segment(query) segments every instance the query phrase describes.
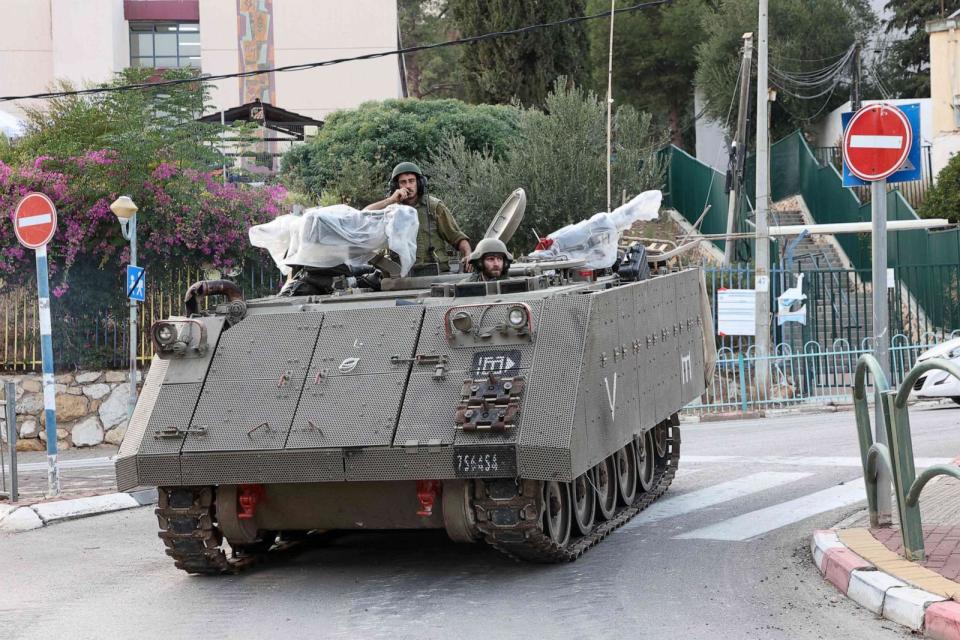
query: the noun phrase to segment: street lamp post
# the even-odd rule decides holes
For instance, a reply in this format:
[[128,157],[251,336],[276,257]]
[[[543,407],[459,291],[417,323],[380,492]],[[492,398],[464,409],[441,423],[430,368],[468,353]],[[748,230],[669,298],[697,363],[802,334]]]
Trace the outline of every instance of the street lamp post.
[[[136,215],[138,208],[129,196],[120,196],[109,206],[120,223],[123,237],[130,241],[130,266],[137,266]],[[129,346],[130,360],[129,365],[130,387],[130,394],[128,404],[128,423],[133,414],[137,400],[137,324],[138,312],[137,301],[128,295],[130,319],[129,324]]]

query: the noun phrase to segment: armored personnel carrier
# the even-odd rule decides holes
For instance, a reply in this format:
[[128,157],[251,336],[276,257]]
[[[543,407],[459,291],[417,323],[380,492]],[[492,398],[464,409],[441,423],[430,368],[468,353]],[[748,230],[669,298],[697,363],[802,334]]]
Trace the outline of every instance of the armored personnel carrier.
[[[677,469],[681,445],[677,411],[705,391],[704,337],[713,340],[700,270],[653,273],[622,257],[619,271],[586,269],[582,258],[514,262],[507,280],[463,283],[463,274],[384,279],[380,291],[345,289],[328,294],[243,300],[236,286],[222,281],[197,283],[188,295],[188,314],[156,323],[152,328],[155,356],[115,465],[120,490],[145,485],[159,487],[159,534],[178,567],[190,573],[214,574],[237,571],[269,552],[295,543],[309,532],[351,529],[444,529],[455,542],[485,542],[516,558],[536,562],[572,561],[658,498],[669,486]],[[200,313],[199,297],[225,294],[227,299]]]

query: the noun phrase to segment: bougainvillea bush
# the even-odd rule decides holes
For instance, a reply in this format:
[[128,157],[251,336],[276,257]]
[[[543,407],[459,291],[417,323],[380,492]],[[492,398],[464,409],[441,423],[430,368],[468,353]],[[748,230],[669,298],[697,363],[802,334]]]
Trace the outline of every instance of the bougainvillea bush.
[[[0,149],[0,210],[11,216],[19,197],[30,191],[44,192],[58,206],[59,228],[49,247],[56,294],[79,284],[66,274],[79,268],[95,279],[97,268],[115,276],[128,258],[127,244],[108,205],[120,194],[130,195],[138,206],[138,262],[150,265],[209,266],[227,270],[259,252],[251,249],[245,233],[250,226],[273,218],[285,193],[280,187],[254,187],[222,183],[222,178],[214,173],[223,161],[216,144],[222,128],[196,120],[208,108],[209,85],[196,79],[191,69],[166,70],[159,79],[151,69],[127,69],[102,86],[109,89],[167,79],[183,84],[83,95],[71,93],[74,87],[62,81],[55,87],[68,93],[38,106],[26,107],[27,135]],[[31,276],[33,257],[17,245],[11,224],[0,225],[0,278],[16,285]]]
[[[128,246],[108,205],[121,194],[129,194],[138,205],[138,249],[142,263],[161,265],[208,265],[225,270],[238,265],[247,257],[260,254],[249,246],[247,231],[251,225],[266,222],[279,214],[285,191],[281,186],[252,187],[230,183],[223,185],[219,176],[194,169],[182,169],[172,163],[158,162],[144,181],[138,184],[128,184],[117,166],[115,151],[92,151],[79,156],[62,159],[39,156],[32,165],[12,167],[0,161],[0,208],[11,218],[17,201],[29,191],[46,193],[55,203],[58,213],[58,231],[48,247],[55,294],[62,294],[69,286],[68,272],[78,261],[115,271],[128,261]],[[7,283],[18,284],[33,277],[33,256],[16,242],[12,222],[0,225],[0,275]]]

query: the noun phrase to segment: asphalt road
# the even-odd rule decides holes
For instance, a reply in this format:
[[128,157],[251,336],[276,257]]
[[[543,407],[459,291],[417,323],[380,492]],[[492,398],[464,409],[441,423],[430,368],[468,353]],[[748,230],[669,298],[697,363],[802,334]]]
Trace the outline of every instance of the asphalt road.
[[[86,519],[0,538],[0,626],[4,638],[458,638],[639,638],[770,639],[906,638],[910,634],[851,603],[823,580],[810,560],[809,541],[812,529],[831,526],[864,506],[852,412],[733,422],[684,425],[680,472],[672,488],[660,501],[572,565],[542,566],[517,564],[484,547],[454,545],[441,533],[369,533],[341,535],[326,546],[306,549],[294,557],[263,565],[243,575],[214,578],[194,577],[178,572],[164,554],[150,507]],[[916,453],[922,465],[960,455],[959,407],[912,411]]]

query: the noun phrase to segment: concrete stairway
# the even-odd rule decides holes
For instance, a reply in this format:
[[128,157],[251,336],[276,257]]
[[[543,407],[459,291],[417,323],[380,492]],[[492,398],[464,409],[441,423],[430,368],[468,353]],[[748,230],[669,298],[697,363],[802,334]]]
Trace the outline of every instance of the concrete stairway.
[[[805,342],[816,340],[823,350],[831,350],[836,339],[845,339],[851,348],[857,348],[863,339],[871,334],[872,302],[870,288],[855,273],[829,271],[848,269],[852,266],[846,258],[827,237],[820,235],[808,235],[797,243],[793,249],[791,264],[787,266],[793,273],[806,272],[803,290],[807,295],[807,327],[790,322],[783,327],[783,342],[789,344],[794,353],[802,351]],[[809,223],[801,209],[788,200],[775,204],[771,223],[779,225],[803,225]],[[785,249],[790,242],[797,240],[794,236],[782,238],[781,247]],[[796,284],[793,280],[786,283],[787,288]]]

